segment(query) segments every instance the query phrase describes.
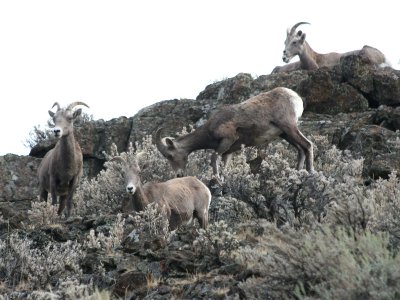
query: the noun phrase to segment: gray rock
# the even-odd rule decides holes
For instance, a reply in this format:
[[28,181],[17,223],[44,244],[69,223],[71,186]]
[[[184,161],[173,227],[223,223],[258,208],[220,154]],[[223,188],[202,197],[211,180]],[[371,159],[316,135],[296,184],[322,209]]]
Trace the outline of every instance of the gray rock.
[[[163,135],[174,135],[189,125],[197,127],[204,123],[212,111],[223,105],[241,102],[250,97],[279,86],[284,86],[295,90],[301,95],[305,103],[305,111],[300,122],[301,129],[306,135],[317,134],[326,135],[331,143],[354,152],[354,155],[366,158],[365,174],[375,177],[386,176],[393,169],[400,171],[400,157],[396,142],[398,135],[395,131],[400,129],[400,110],[395,108],[400,102],[400,72],[389,67],[378,68],[367,63],[357,55],[343,58],[340,65],[332,69],[323,68],[312,71],[298,71],[260,76],[254,79],[250,74],[245,73],[208,85],[195,99],[176,99],[162,101],[141,110],[132,117],[120,117],[108,121],[100,120],[84,122],[75,126],[76,137],[82,148],[84,157],[84,175],[93,178],[102,169],[105,159],[103,151],[109,152],[112,144],[116,144],[119,152],[126,151],[129,144],[140,141],[147,135],[153,135],[159,126],[164,128]],[[36,198],[37,192],[36,170],[41,158],[55,145],[56,140],[46,140],[33,147],[29,157],[8,155],[0,158],[0,201],[19,201]]]

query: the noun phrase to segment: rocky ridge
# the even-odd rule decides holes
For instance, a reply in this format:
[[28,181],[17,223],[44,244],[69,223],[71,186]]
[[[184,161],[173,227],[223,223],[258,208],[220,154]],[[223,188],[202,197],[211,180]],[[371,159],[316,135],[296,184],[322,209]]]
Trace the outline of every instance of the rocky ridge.
[[[76,137],[80,144],[84,155],[85,177],[95,177],[103,167],[105,160],[104,151],[109,151],[112,144],[116,144],[120,152],[127,150],[129,144],[139,141],[147,135],[153,135],[159,126],[164,126],[166,134],[174,135],[185,126],[200,126],[213,110],[223,105],[241,102],[252,96],[279,86],[283,86],[293,89],[301,95],[305,104],[305,111],[300,123],[301,130],[306,136],[317,135],[327,136],[329,141],[338,148],[350,150],[355,157],[363,157],[365,161],[363,175],[366,181],[379,177],[387,178],[392,170],[400,171],[400,71],[388,67],[379,69],[364,63],[358,56],[348,56],[335,68],[266,75],[255,78],[246,73],[241,73],[232,78],[210,84],[194,99],[169,100],[160,102],[143,109],[133,116],[116,118],[108,121],[100,120],[85,122],[75,127]],[[122,246],[124,252],[136,254],[118,260],[98,253],[89,254],[83,263],[85,273],[90,274],[92,266],[101,262],[109,272],[120,272],[117,282],[113,284],[115,294],[122,297],[127,289],[135,292],[137,297],[145,296],[150,274],[138,270],[153,268],[152,276],[162,277],[173,271],[175,278],[183,277],[189,272],[201,269],[191,258],[192,252],[176,247],[165,248],[165,240],[154,240],[147,244],[127,243]],[[32,148],[29,156],[21,156],[10,154],[0,157],[0,211],[2,216],[10,221],[7,226],[19,229],[26,218],[26,211],[31,201],[37,198],[37,187],[36,170],[44,154],[54,146],[55,141],[45,141]],[[37,234],[37,238],[64,241],[72,239],[81,239],[80,235],[85,234],[91,229],[107,225],[107,216],[99,216],[99,219],[85,220],[83,224],[76,220],[64,227],[50,227],[40,230]],[[188,294],[201,294],[202,285],[218,288],[231,285],[230,292],[240,292],[235,283],[255,274],[245,274],[239,265],[225,265],[215,271],[199,285],[192,287],[187,286]],[[159,285],[157,294],[159,299],[169,299],[171,287]],[[185,235],[182,233],[180,244],[184,244]],[[129,270],[132,265],[137,266],[135,270]],[[104,287],[111,284],[103,281]]]

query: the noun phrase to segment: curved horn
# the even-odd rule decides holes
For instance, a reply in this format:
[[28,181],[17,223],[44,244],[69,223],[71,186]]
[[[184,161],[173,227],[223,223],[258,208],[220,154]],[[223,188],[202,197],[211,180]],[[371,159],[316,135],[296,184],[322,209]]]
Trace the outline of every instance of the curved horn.
[[303,24],[311,24],[307,22],[299,22],[295,24],[291,29],[289,35],[291,36],[296,32],[294,31],[298,28],[297,27]]
[[77,101],[75,102],[74,102],[68,105],[69,106],[65,109],[70,110],[72,110],[72,108],[78,105],[82,105],[88,107],[89,109],[89,106],[83,102]]
[[161,139],[161,133],[163,129],[162,127],[161,127],[157,129],[155,138],[156,140],[156,144],[157,148],[160,152],[161,154],[166,155],[167,151],[166,152],[167,148],[162,142]]
[[55,102],[52,107],[53,109],[55,105],[56,107],[57,105],[57,111],[60,110],[60,104],[57,102]]

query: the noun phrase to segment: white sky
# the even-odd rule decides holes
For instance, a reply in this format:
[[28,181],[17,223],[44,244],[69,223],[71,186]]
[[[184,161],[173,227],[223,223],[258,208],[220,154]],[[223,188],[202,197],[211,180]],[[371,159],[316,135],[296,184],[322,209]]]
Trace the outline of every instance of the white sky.
[[250,73],[254,76],[269,74],[275,65],[283,65],[281,58],[287,28],[300,20],[312,23],[301,27],[314,50],[321,53],[333,51],[342,52],[359,49],[366,44],[376,47],[386,54],[393,67],[397,69],[400,56],[400,44],[398,40],[398,5],[394,0],[369,1],[348,1],[338,0],[324,1],[288,0],[284,1],[228,0],[158,0],[132,1],[73,0],[63,1],[1,0],[0,5],[0,132],[1,136],[0,155],[8,153],[27,155],[30,150],[22,145],[35,125],[44,125],[49,117],[47,112],[56,100],[63,106],[73,101],[83,101],[89,105],[84,111],[97,119],[107,120],[121,116],[131,117],[141,108],[163,100],[187,98],[194,99],[207,85],[242,72]]

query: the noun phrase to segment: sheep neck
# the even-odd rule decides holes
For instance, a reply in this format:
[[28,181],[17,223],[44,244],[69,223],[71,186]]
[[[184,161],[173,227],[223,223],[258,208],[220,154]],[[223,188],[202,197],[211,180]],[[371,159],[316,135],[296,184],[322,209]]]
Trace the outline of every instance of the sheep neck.
[[136,187],[136,191],[134,195],[133,196],[133,204],[134,208],[138,211],[143,211],[148,204],[150,203],[144,191],[142,184],[140,184]]
[[317,55],[317,53],[311,48],[307,42],[305,42],[304,45],[304,51],[301,52],[303,53],[299,53],[299,57],[302,69],[310,70],[317,69],[318,67],[318,65],[316,61]]
[[63,169],[67,170],[75,168],[75,162],[76,158],[75,151],[76,144],[75,139],[73,134],[72,133],[61,137],[59,142],[60,152],[60,157],[61,157],[60,161],[63,166]]
[[186,150],[187,153],[191,153],[191,152],[202,149],[214,149],[216,148],[218,144],[215,145],[212,143],[213,139],[208,133],[207,128],[206,130],[205,126],[201,126],[194,131],[186,135],[177,138],[178,143],[182,149]]

